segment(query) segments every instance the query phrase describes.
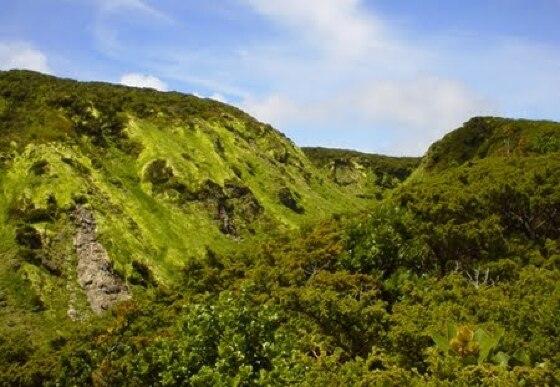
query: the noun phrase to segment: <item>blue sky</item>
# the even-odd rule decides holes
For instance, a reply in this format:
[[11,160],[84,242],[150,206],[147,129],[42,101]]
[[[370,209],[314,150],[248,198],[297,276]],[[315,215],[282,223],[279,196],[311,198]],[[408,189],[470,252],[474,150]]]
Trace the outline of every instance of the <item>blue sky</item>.
[[82,80],[98,80],[191,93],[224,101],[242,108],[262,120],[271,123],[301,145],[320,145],[399,155],[420,155],[434,141],[474,115],[493,115],[560,120],[560,0],[271,0],[0,0],[0,69],[27,68]]

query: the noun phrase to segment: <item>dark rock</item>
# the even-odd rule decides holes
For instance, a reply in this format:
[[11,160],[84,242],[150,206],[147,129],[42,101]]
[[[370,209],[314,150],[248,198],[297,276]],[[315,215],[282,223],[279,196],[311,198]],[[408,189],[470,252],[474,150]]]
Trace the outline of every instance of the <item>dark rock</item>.
[[55,214],[52,208],[34,208],[27,210],[24,216],[24,220],[28,223],[32,223],[51,222],[55,219]]
[[221,226],[220,229],[222,233],[229,235],[236,235],[236,229],[228,213],[225,203],[221,202],[218,206],[218,217],[221,222]]
[[108,294],[116,294],[122,291],[122,286],[117,285],[113,284],[114,285],[104,285],[103,288],[105,293]]
[[44,160],[39,160],[32,165],[29,170],[34,174],[38,176],[42,175],[48,172],[48,168],[49,164],[48,161]]
[[57,263],[51,260],[42,257],[41,261],[41,265],[51,274],[56,276],[60,276],[62,274],[62,270],[61,269]]
[[200,188],[197,193],[197,199],[202,201],[209,200],[222,200],[226,198],[226,196],[221,186],[215,182],[211,180],[205,180]]
[[150,285],[154,286],[158,286],[157,281],[150,268],[145,263],[135,260],[133,260],[132,264],[133,272],[129,279],[130,282],[136,285],[146,286]]
[[16,240],[19,245],[33,250],[40,249],[42,248],[42,239],[40,233],[34,227],[26,225],[26,226],[21,227],[16,230]]
[[232,181],[226,181],[225,184],[224,189],[226,194],[228,198],[240,198],[247,195],[252,195],[252,191],[248,187],[244,186]]
[[167,183],[170,179],[174,176],[172,168],[168,165],[166,160],[160,159],[156,159],[147,165],[144,171],[143,178],[144,181],[149,182],[155,185],[159,185]]

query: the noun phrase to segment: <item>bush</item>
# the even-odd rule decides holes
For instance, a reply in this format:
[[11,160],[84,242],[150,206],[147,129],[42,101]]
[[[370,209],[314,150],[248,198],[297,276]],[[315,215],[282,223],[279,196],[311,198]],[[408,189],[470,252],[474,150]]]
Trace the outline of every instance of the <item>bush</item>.
[[294,193],[288,188],[283,186],[278,192],[278,198],[281,204],[295,212],[301,214],[305,212],[305,209],[298,202],[296,198],[298,193]]

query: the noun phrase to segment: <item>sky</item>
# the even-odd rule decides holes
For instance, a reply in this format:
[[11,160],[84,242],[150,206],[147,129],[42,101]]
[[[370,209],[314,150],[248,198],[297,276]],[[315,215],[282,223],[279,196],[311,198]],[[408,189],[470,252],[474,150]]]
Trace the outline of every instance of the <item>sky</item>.
[[0,69],[25,68],[74,79],[104,81],[167,91],[175,90],[229,103],[276,127],[302,146],[324,146],[395,155],[422,155],[429,145],[473,116],[490,115],[524,118],[560,120],[560,0],[150,0],[0,0]]

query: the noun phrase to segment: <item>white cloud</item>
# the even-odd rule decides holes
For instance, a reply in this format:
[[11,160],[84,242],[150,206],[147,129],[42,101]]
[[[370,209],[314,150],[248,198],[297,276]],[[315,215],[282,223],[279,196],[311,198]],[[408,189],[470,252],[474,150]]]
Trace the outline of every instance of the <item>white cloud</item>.
[[295,31],[298,37],[304,37],[339,57],[346,57],[355,58],[374,48],[379,48],[385,46],[387,42],[382,23],[362,8],[360,0],[286,0],[280,1],[258,0],[242,0],[256,11]]
[[358,91],[353,98],[348,96],[347,100],[352,102],[368,118],[375,121],[387,121],[392,120],[403,125],[420,128],[434,126],[434,130],[448,129],[454,125],[462,122],[466,117],[479,113],[485,109],[487,102],[478,97],[463,84],[459,82],[435,77],[423,77],[418,79],[399,81],[382,81]]
[[0,70],[19,69],[25,69],[37,71],[45,73],[51,73],[51,69],[49,68],[46,55],[44,53],[27,43],[17,42],[0,42]]
[[430,144],[440,138],[447,132],[459,126],[469,118],[478,115],[486,115],[494,113],[496,109],[493,103],[476,95],[463,84],[457,81],[432,77],[424,77],[411,80],[399,81],[383,81],[357,91],[353,98],[349,97],[346,100],[354,104],[359,112],[363,114],[366,122],[377,123],[390,123],[393,128],[393,133],[394,148],[408,154],[421,155]]
[[208,97],[209,98],[216,101],[224,103],[228,103],[228,102],[224,95],[223,95],[219,93],[215,93]]
[[300,120],[304,117],[305,110],[302,105],[298,107],[288,96],[277,94],[273,94],[260,98],[250,97],[243,101],[242,108],[251,114],[259,120],[271,123],[279,127],[290,124],[289,123],[290,118],[298,117],[296,118]]
[[[362,0],[287,0],[280,2],[261,0],[240,0],[257,12],[288,29],[292,35],[307,38],[303,41],[295,40],[275,54],[269,50],[246,50],[244,58],[251,69],[266,69],[262,77],[271,80],[269,93],[244,99],[242,106],[261,120],[268,121],[281,128],[338,128],[341,138],[356,127],[375,135],[383,131],[388,143],[393,146],[392,153],[421,154],[435,140],[473,116],[498,112],[495,103],[458,78],[437,76],[438,72],[449,73],[443,64],[448,58],[449,50],[397,38],[394,29],[366,8]],[[323,54],[317,57],[300,54],[317,50]]]
[[[417,36],[407,32],[405,23],[398,25],[381,17],[366,0],[236,0],[254,11],[252,17],[264,17],[268,22],[265,34],[233,44],[226,39],[226,46],[217,36],[216,43],[203,48],[181,43],[158,44],[148,47],[128,44],[124,34],[102,34],[97,39],[110,49],[112,58],[140,60],[149,73],[165,74],[166,79],[204,91],[203,95],[220,101],[226,95],[231,103],[236,103],[261,120],[271,122],[299,142],[336,145],[337,141],[363,150],[389,152],[393,154],[422,154],[430,143],[475,115],[502,114],[559,118],[556,102],[560,96],[560,62],[556,47],[535,47],[534,42],[506,42],[502,39],[452,34]],[[176,28],[178,38],[182,30]]]
[[202,99],[211,99],[220,102],[225,103],[229,103],[229,102],[223,94],[218,93],[214,93],[208,96],[206,96],[197,92],[193,92],[192,95]]
[[136,73],[129,73],[123,75],[120,80],[120,83],[127,86],[143,88],[152,88],[161,91],[167,91],[168,89],[167,84],[155,76]]

